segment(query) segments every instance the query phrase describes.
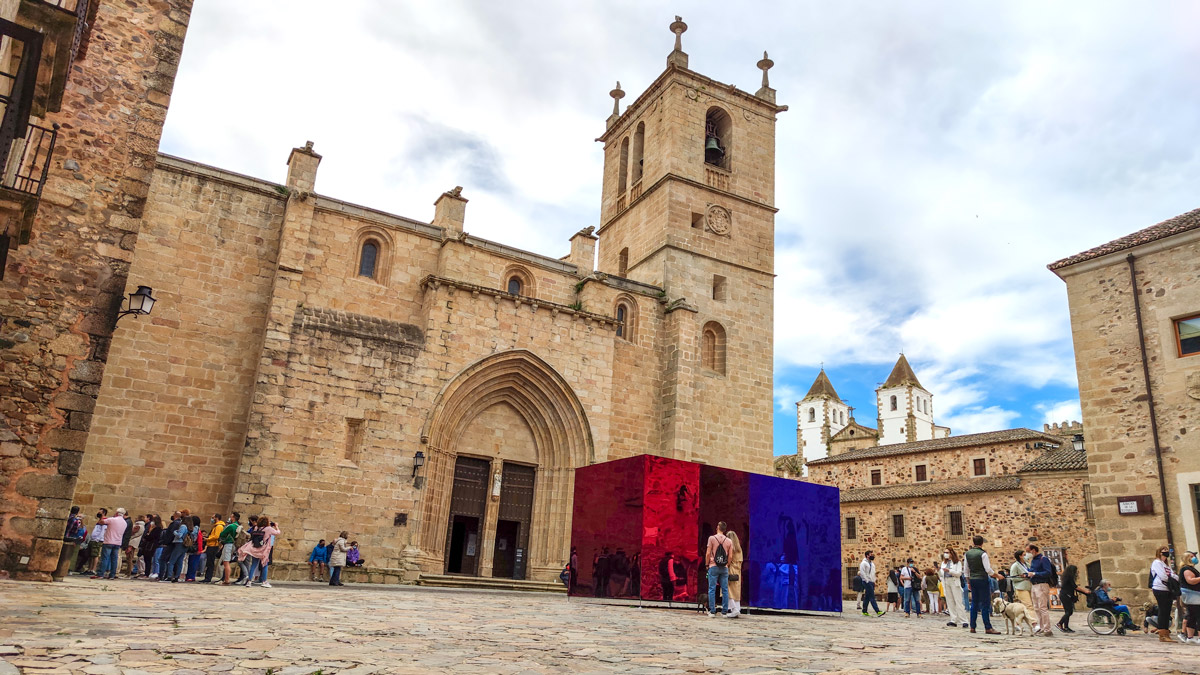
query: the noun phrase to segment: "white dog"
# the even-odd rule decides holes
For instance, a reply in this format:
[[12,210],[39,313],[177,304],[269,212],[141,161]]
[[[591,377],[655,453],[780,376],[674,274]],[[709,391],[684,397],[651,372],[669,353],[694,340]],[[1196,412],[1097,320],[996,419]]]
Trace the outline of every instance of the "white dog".
[[1033,636],[1033,628],[1026,614],[1025,606],[1018,602],[1007,603],[1001,595],[993,597],[992,610],[993,615],[1005,617],[1006,634],[1024,635],[1024,631],[1020,624],[1024,621],[1024,625],[1029,627],[1029,635]]

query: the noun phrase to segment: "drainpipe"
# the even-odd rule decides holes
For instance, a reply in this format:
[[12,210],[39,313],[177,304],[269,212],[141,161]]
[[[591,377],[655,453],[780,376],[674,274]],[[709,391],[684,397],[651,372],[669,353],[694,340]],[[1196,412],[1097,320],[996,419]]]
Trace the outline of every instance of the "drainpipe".
[[1130,274],[1140,351],[1150,419],[1151,432],[1158,470],[1158,477],[1168,545],[1171,550],[1172,559],[1175,557],[1175,551],[1165,479],[1162,454],[1157,424],[1154,397],[1152,392],[1143,324],[1140,307],[1140,291],[1136,282],[1135,257],[1131,252],[1126,258]]

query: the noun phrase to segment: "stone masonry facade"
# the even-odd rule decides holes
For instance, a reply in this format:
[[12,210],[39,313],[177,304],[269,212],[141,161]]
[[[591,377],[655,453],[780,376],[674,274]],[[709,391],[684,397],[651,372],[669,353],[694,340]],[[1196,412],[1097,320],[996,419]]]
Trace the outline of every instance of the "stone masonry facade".
[[[152,319],[124,323],[113,341],[80,472],[78,503],[164,513],[179,508],[270,516],[284,530],[274,552],[277,562],[300,561],[318,540],[349,529],[373,567],[372,580],[399,581],[450,570],[465,546],[478,554],[473,573],[489,577],[498,567],[501,513],[511,513],[509,470],[531,469],[534,482],[522,533],[528,579],[554,580],[568,556],[574,468],[591,463],[646,453],[759,472],[771,469],[774,143],[775,93],[766,86],[753,96],[687,69],[686,55],[677,50],[662,75],[636,102],[607,121],[601,223],[573,235],[569,254],[558,260],[476,237],[465,231],[467,192],[458,187],[437,197],[431,222],[389,214],[315,193],[319,157],[311,143],[291,151],[284,185],[160,155],[145,207],[143,229],[129,275],[154,287],[160,299]],[[721,130],[737,142],[720,172],[705,163],[706,117],[716,108],[729,124]],[[469,544],[459,530],[470,484],[486,493]],[[618,150],[638,133],[637,186],[627,181],[636,160]],[[463,472],[484,462],[485,486]]]
[[[1145,580],[1157,547],[1173,542],[1176,566],[1182,564],[1182,552],[1199,550],[1197,499],[1200,487],[1200,354],[1183,354],[1177,341],[1176,320],[1200,315],[1200,208],[1049,266],[1066,283],[1083,415],[1089,442],[1089,469],[1095,507],[1099,551],[1105,574],[1127,598],[1149,599]],[[1118,498],[1147,496],[1152,504],[1148,513],[1121,514]]]
[[[1057,437],[1025,429],[1012,430],[864,448],[808,462],[808,480],[841,488],[844,587],[849,594],[849,583],[866,549],[875,551],[880,571],[902,563],[910,557],[923,569],[936,564],[944,547],[953,547],[961,556],[976,533],[985,536],[994,567],[1011,565],[1013,551],[1032,541],[1044,548],[1063,549],[1067,564],[1078,565],[1083,580],[1087,566],[1097,560],[1096,538],[1087,500],[1087,458]],[[977,475],[976,460],[982,460],[983,475]],[[918,482],[918,467],[924,467],[924,481]],[[881,571],[879,593],[886,592]],[[873,484],[873,472],[878,472],[878,484]]]
[[64,69],[52,78],[51,103],[34,101],[35,122],[57,130],[57,138],[40,201],[27,235],[14,238],[0,285],[0,529],[0,570],[23,579],[49,579],[57,563],[63,531],[95,414],[96,403],[113,339],[117,312],[129,289],[129,273],[138,243],[156,163],[158,147],[190,14],[191,0],[159,0],[149,3],[78,0],[69,4],[79,17],[82,40],[73,48],[69,31],[64,42],[24,13],[36,9],[53,14],[63,8],[33,2],[5,3],[5,11],[17,10],[16,21],[45,32],[40,76],[50,64]]

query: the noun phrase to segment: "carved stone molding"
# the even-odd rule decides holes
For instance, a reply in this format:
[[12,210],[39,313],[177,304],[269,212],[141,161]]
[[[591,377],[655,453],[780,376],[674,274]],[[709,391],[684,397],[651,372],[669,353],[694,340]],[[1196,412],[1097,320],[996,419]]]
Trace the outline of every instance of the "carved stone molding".
[[731,228],[731,214],[728,209],[720,205],[714,204],[710,204],[707,209],[705,221],[707,229],[711,232],[718,235],[728,235]]

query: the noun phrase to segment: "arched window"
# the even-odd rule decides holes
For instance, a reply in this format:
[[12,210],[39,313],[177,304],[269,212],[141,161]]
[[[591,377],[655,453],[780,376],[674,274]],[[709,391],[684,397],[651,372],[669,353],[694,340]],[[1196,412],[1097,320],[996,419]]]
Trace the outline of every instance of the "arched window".
[[510,265],[504,272],[501,278],[502,282],[501,286],[508,294],[530,297],[536,297],[536,290],[534,286],[533,277],[524,267],[517,265]]
[[631,342],[636,341],[637,315],[636,304],[629,296],[621,296],[616,302],[614,310],[614,316],[620,323],[617,328],[617,336]]
[[701,345],[701,363],[703,367],[723,375],[726,373],[726,332],[718,322],[708,322],[703,329]]
[[708,108],[705,120],[704,149],[704,159],[705,163],[723,168],[729,169],[730,164],[732,120],[725,111],[717,107]]
[[367,240],[362,245],[360,253],[358,273],[359,276],[374,279],[376,275],[376,267],[379,250],[379,246],[377,242],[373,240]]
[[627,186],[627,173],[629,158],[629,138],[627,137],[621,141],[618,171],[618,195],[622,195],[626,192]]
[[897,398],[894,394],[890,398],[890,410],[895,411],[897,410]]
[[809,420],[807,420],[811,423],[816,421],[815,416],[815,408],[810,407],[809,412]]
[[625,277],[628,271],[629,253],[627,246],[619,252],[618,269],[618,277]]
[[390,254],[393,244],[390,234],[386,229],[369,226],[359,229],[352,241],[353,248],[348,252],[349,263],[347,272],[355,278],[367,280],[386,285],[390,277]]
[[639,122],[635,133],[633,137],[631,163],[630,167],[631,173],[631,185],[637,183],[641,180],[643,172],[643,160],[644,146],[645,126],[644,122]]

